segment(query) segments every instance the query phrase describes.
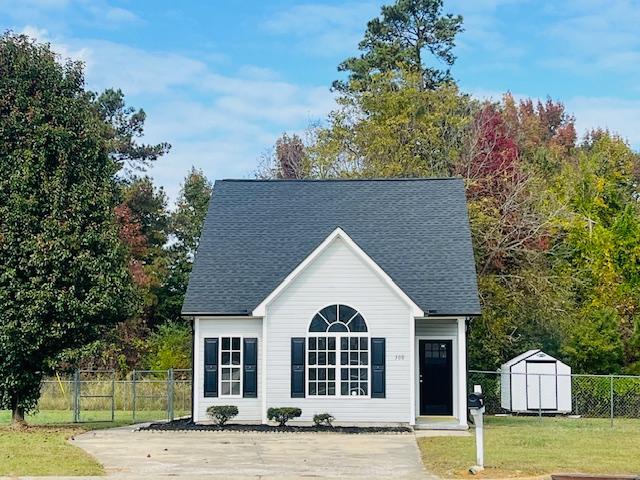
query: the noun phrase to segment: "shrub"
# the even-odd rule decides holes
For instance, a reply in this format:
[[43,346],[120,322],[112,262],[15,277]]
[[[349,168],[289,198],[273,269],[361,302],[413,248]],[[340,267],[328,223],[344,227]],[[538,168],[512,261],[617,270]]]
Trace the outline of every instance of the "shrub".
[[238,407],[231,405],[219,405],[215,406],[211,406],[206,409],[207,413],[211,418],[215,420],[218,425],[222,427],[231,419],[238,415]]
[[267,414],[268,419],[278,422],[279,426],[285,426],[290,419],[300,417],[302,413],[301,409],[296,407],[285,407],[273,408],[273,407],[268,409]]
[[323,413],[321,414],[315,414],[313,418],[313,421],[316,426],[326,426],[331,427],[333,422],[334,418],[331,414],[327,413]]
[[148,352],[145,356],[144,363],[146,368],[154,370],[166,370],[170,368],[185,369],[191,369],[191,345],[192,341],[191,330],[187,324],[178,322],[168,322],[159,326],[150,336],[147,344]]

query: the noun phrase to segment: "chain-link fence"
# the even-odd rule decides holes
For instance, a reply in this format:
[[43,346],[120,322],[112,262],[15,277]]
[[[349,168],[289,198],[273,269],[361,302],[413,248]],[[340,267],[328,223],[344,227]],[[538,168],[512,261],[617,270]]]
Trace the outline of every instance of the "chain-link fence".
[[108,421],[146,421],[178,418],[191,414],[191,370],[171,369],[167,370],[134,370],[124,377],[118,376],[114,370],[79,370],[67,375],[56,375],[43,381],[38,406],[40,414],[55,421],[91,422]]
[[[561,374],[500,372],[470,370],[468,376],[468,387],[471,392],[475,385],[481,385],[485,398],[486,414],[498,414],[517,413],[546,415],[560,412],[564,414],[600,418],[640,418],[640,376],[616,375]],[[513,399],[518,396],[523,398],[524,409],[513,408]],[[545,405],[543,397],[556,397],[556,404]],[[562,407],[560,409],[558,400],[565,396]]]

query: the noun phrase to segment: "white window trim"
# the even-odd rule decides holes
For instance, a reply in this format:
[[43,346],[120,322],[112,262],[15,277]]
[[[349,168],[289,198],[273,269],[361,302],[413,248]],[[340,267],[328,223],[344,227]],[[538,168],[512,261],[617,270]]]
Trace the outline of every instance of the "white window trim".
[[[315,399],[333,399],[337,398],[364,399],[371,399],[371,337],[368,324],[362,315],[359,310],[345,303],[340,302],[336,302],[323,307],[314,314],[307,330],[307,334],[305,340],[305,397]],[[342,360],[340,339],[344,337],[346,338],[359,337],[367,337],[367,352],[368,356],[367,371],[367,395],[341,395],[341,368],[364,368],[364,366],[354,365],[343,365],[341,361]],[[367,327],[367,332],[353,332],[349,331],[345,332],[310,332],[309,329],[314,317],[319,314],[327,324],[327,329],[331,325],[325,317],[320,313],[324,308],[335,305],[338,306],[343,305],[351,308],[356,312],[345,325],[348,325],[357,315],[361,315],[364,322]],[[309,355],[309,338],[332,337],[336,338],[336,365],[309,365],[308,359]],[[336,394],[332,395],[309,395],[309,368],[331,368],[335,369]],[[339,322],[339,310],[336,315]]]
[[[419,344],[420,340],[435,341],[451,341],[452,347],[452,416],[460,421],[460,397],[459,364],[460,360],[458,354],[459,352],[458,337],[453,335],[426,335],[415,337],[414,348],[417,353],[414,360],[414,366],[416,374],[414,379],[415,391],[415,397],[414,402],[416,415],[420,417],[420,394],[419,375],[420,371],[419,362]],[[466,394],[464,398],[466,400]]]
[[[308,332],[305,341],[305,394],[306,398],[319,399],[338,399],[342,398],[357,399],[371,399],[371,337],[369,332]],[[367,395],[341,395],[341,368],[364,368],[364,366],[354,365],[342,365],[341,358],[340,337],[366,337],[367,341],[368,365],[366,366],[367,370]],[[309,365],[308,359],[309,347],[309,338],[318,338],[321,337],[336,337],[336,365]],[[336,372],[335,380],[336,384],[336,395],[309,395],[309,368],[334,368]]]
[[[232,399],[243,398],[244,357],[243,359],[244,351],[244,335],[229,334],[225,334],[218,337],[219,344],[218,353],[218,365],[219,369],[218,382],[218,398],[230,398]],[[222,346],[222,338],[240,338],[240,365],[222,365],[222,355],[223,351]],[[230,394],[222,394],[222,368],[240,368],[240,393],[236,395]],[[231,383],[236,381],[226,381]]]

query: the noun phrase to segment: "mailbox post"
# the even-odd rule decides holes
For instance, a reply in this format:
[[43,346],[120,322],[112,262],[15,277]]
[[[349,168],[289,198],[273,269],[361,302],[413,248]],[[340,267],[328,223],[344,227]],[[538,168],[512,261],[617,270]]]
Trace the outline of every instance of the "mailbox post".
[[470,468],[470,473],[475,474],[483,470],[484,470],[484,457],[483,434],[483,415],[485,411],[484,400],[484,396],[480,385],[474,385],[474,392],[468,395],[468,406],[474,419],[476,444],[476,465]]

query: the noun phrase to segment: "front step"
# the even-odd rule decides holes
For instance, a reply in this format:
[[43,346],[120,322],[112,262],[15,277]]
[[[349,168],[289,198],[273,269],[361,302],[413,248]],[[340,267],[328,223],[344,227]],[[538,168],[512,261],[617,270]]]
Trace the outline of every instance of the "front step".
[[420,430],[449,430],[464,431],[468,430],[468,425],[461,425],[455,417],[423,417],[425,416],[416,418],[416,424],[413,429]]

